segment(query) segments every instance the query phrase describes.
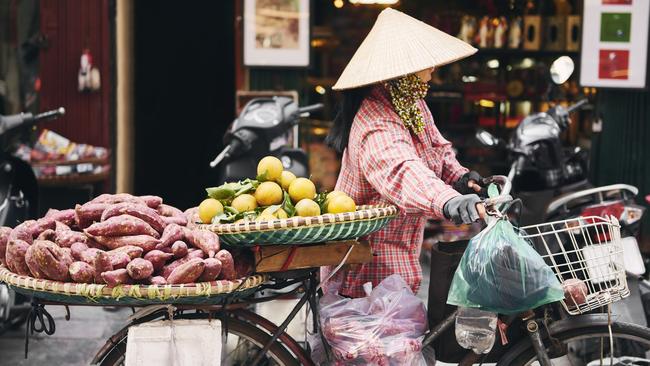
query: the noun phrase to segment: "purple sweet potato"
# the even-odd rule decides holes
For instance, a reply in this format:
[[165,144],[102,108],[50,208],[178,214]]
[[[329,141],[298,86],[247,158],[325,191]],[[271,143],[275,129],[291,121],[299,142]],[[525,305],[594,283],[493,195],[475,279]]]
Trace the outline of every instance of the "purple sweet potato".
[[183,212],[177,208],[169,205],[163,204],[161,204],[157,209],[160,215],[168,217],[179,216],[184,216]]
[[218,252],[215,257],[221,261],[222,267],[221,274],[219,275],[219,279],[232,280],[237,278],[236,272],[234,266],[234,261],[232,256],[230,252],[224,249]]
[[93,283],[95,276],[95,270],[93,266],[85,262],[80,261],[76,261],[71,264],[69,268],[69,274],[72,280],[77,283]]
[[80,242],[76,242],[78,243],[73,243],[70,247],[72,254],[73,258],[78,261],[82,261],[83,256],[82,255],[83,252],[89,248],[87,244]]
[[193,259],[202,259],[206,256],[204,254],[201,250],[195,249],[191,249],[185,257],[176,260],[164,266],[161,273],[163,277],[167,278],[176,267]]
[[157,249],[159,249],[162,247],[167,247],[172,245],[175,241],[183,240],[185,236],[185,232],[182,227],[177,224],[172,223],[166,226],[162,234],[161,238],[161,242]]
[[174,258],[180,258],[185,257],[188,253],[188,247],[186,243],[182,241],[176,241],[171,247]]
[[39,236],[43,232],[49,229],[54,230],[56,222],[53,217],[45,217],[39,219],[32,225],[30,227],[31,234],[33,238]]
[[186,226],[187,224],[187,219],[183,216],[169,216],[171,217],[165,216],[161,216],[161,218],[165,223],[167,225],[174,224],[182,226]]
[[165,253],[173,253],[172,248],[170,247],[162,247],[159,245],[157,245],[156,248],[156,250],[159,250]]
[[119,285],[128,284],[132,283],[132,279],[129,277],[127,269],[122,268],[101,273],[101,279],[102,283],[106,283],[110,287],[118,286]]
[[49,241],[41,240],[37,240],[32,244],[34,252],[33,256],[40,270],[48,279],[65,282],[69,279],[69,265],[73,262],[71,254],[63,250],[54,243]]
[[100,220],[105,221],[112,217],[123,215],[128,215],[139,218],[147,223],[155,230],[159,233],[162,233],[166,225],[156,210],[146,206],[129,203],[119,203],[111,206],[104,211]]
[[55,224],[55,231],[57,235],[58,235],[63,232],[72,230],[69,225],[66,224],[59,221],[56,221]]
[[10,234],[8,241],[10,242],[15,239],[21,240],[31,245],[33,241],[33,237],[31,233],[31,227],[37,222],[33,220],[28,220],[20,224],[15,227]]
[[26,276],[30,276],[31,273],[25,261],[25,256],[26,252],[31,245],[26,242],[19,239],[13,239],[8,242],[6,250],[6,257],[5,259],[8,269],[17,274]]
[[159,250],[153,250],[144,255],[144,259],[152,263],[153,267],[155,271],[159,271],[163,268],[167,261],[173,257],[173,254],[169,253],[165,253]]
[[77,205],[75,208],[75,220],[76,224],[80,229],[84,229],[88,227],[94,223],[101,220],[101,216],[104,210],[110,206],[109,204],[105,203],[96,203],[92,201],[83,205]]
[[90,247],[88,248],[94,248],[102,250],[106,250],[107,248],[106,246],[96,241],[95,238],[88,236],[84,233],[85,237],[86,235],[86,239],[85,243]]
[[153,264],[149,261],[145,259],[140,258],[136,258],[129,263],[126,268],[130,277],[135,280],[142,280],[148,278],[153,274],[154,270]]
[[25,262],[31,273],[32,277],[44,279],[46,276],[40,269],[39,265],[35,258],[35,254],[36,246],[32,245],[26,250],[25,257]]
[[163,202],[163,200],[161,197],[153,195],[142,195],[144,196],[139,196],[140,199],[144,200],[147,206],[153,209],[157,209]]
[[51,229],[47,229],[39,234],[37,238],[37,240],[45,240],[54,242],[56,238],[56,233],[55,231]]
[[143,249],[145,253],[150,251],[154,249],[160,242],[160,240],[148,235],[133,235],[131,236],[121,236],[117,237],[101,236],[94,237],[94,240],[111,250],[122,247],[127,246],[137,246]]
[[180,265],[173,270],[167,279],[167,283],[172,284],[177,284],[192,283],[196,281],[201,275],[205,267],[205,263],[200,259],[196,258]]
[[109,255],[112,255],[113,253],[122,252],[127,253],[131,260],[132,259],[142,257],[142,256],[144,252],[142,248],[137,246],[124,246],[108,251]]
[[84,233],[70,230],[63,230],[56,233],[56,242],[59,246],[64,247],[71,247],[75,243],[79,242],[84,243],[88,243],[88,238]]
[[75,217],[76,217],[74,209],[58,210],[50,209],[43,218],[52,218],[54,221],[59,222],[68,226],[75,224]]
[[94,265],[97,254],[104,251],[100,249],[94,248],[89,248],[82,252],[80,256],[80,260],[92,265]]
[[203,272],[199,278],[197,282],[208,282],[215,281],[221,272],[222,265],[221,261],[215,258],[208,258],[203,260],[205,267]]
[[149,279],[150,284],[155,285],[166,285],[167,283],[166,279],[164,277],[160,276],[154,276]]
[[0,227],[0,265],[4,265],[6,263],[5,261],[6,249],[9,237],[11,233],[12,229],[8,227]]
[[194,207],[187,209],[184,213],[184,214],[188,222],[188,224],[193,223],[201,222],[201,221],[198,215],[198,207]]
[[84,230],[86,234],[94,237],[99,236],[107,236],[111,237],[116,236],[141,235],[148,235],[157,238],[161,235],[145,221],[136,217],[129,215],[120,215],[111,217],[104,221],[96,223]]
[[218,235],[210,231],[198,229],[192,230],[186,230],[186,240],[195,247],[200,249],[209,257],[214,257],[220,248],[220,244]]
[[95,198],[90,202],[94,203],[115,204],[122,203],[132,203],[144,205],[146,206],[146,201],[139,197],[126,193],[119,193],[117,194],[103,194]]
[[126,268],[129,263],[131,260],[130,256],[125,252],[115,252],[113,253],[109,253],[111,259],[111,263],[114,269],[125,268]]
[[105,283],[102,274],[105,272],[113,271],[113,265],[112,267],[111,257],[105,252],[98,252],[95,257],[94,263],[95,273],[95,283]]
[[71,248],[60,248],[59,246],[60,250],[60,260],[61,260],[68,266],[74,262],[75,260],[72,254]]

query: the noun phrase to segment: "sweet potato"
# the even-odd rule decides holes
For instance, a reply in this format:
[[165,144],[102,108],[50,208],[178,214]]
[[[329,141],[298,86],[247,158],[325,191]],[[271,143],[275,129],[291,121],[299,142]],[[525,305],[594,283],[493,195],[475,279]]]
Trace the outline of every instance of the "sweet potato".
[[89,248],[81,253],[80,258],[80,260],[92,265],[94,265],[97,254],[104,251],[100,249],[94,248]]
[[182,227],[173,223],[166,226],[162,234],[161,238],[161,242],[158,249],[161,247],[165,247],[170,246],[175,242],[184,239],[185,233]]
[[154,276],[149,279],[150,284],[155,285],[166,285],[167,283],[166,279],[164,277],[160,276]]
[[181,258],[187,255],[188,253],[188,247],[186,243],[182,241],[176,241],[171,247],[173,255],[176,258]]
[[56,222],[53,217],[45,217],[39,219],[32,225],[30,227],[31,234],[33,238],[37,237],[43,232],[49,229],[54,230]]
[[175,224],[182,226],[186,226],[187,224],[187,219],[183,216],[169,216],[171,217],[165,216],[161,216],[161,218],[165,223],[166,225]]
[[4,265],[6,263],[5,261],[6,249],[9,237],[11,233],[12,229],[8,227],[0,227],[0,265]]
[[110,206],[109,204],[105,203],[94,203],[92,201],[83,205],[77,205],[75,208],[75,221],[77,225],[80,229],[84,229],[88,227],[94,223],[101,220],[101,216],[104,210]]
[[188,242],[197,248],[201,249],[208,257],[214,257],[217,252],[219,251],[220,247],[219,239],[218,235],[210,231],[197,229],[192,230],[186,230],[186,238]]
[[33,237],[30,230],[31,226],[37,222],[33,220],[28,220],[20,224],[15,227],[10,234],[8,241],[10,242],[15,239],[21,240],[31,245],[33,241]]
[[73,258],[78,261],[82,261],[83,259],[82,253],[89,248],[87,244],[80,242],[76,242],[78,243],[73,243],[70,247]]
[[146,201],[139,197],[126,193],[120,193],[116,194],[103,194],[97,197],[89,202],[96,203],[112,204],[125,203],[132,203],[144,205],[146,206]]
[[45,240],[54,242],[56,238],[56,233],[55,231],[51,229],[47,229],[39,234],[37,238],[37,240]]
[[129,255],[130,259],[133,259],[141,257],[144,252],[142,248],[137,246],[127,246],[129,245],[121,247],[108,251],[109,255],[111,255],[118,252],[123,252]]
[[127,269],[122,268],[122,269],[107,271],[101,273],[101,279],[102,283],[106,283],[110,287],[114,287],[119,285],[128,284],[132,283],[132,279],[129,277]]
[[232,280],[237,278],[236,272],[234,266],[234,261],[232,256],[230,252],[224,249],[218,252],[215,257],[221,261],[222,265],[221,274],[219,275],[219,279]]
[[131,236],[112,237],[104,236],[100,236],[94,237],[94,240],[111,250],[125,246],[137,246],[143,249],[145,253],[150,251],[154,249],[156,245],[160,243],[160,240],[150,236],[146,235],[135,235]]
[[221,261],[215,258],[208,258],[203,260],[205,267],[203,272],[199,278],[197,282],[208,282],[215,281],[219,275],[221,271],[222,265]]
[[55,231],[57,235],[63,232],[72,230],[68,225],[59,221],[56,221],[55,224]]
[[200,259],[196,258],[180,265],[174,269],[167,279],[167,284],[175,284],[192,283],[196,281],[201,275],[205,267],[205,263]]
[[76,261],[71,264],[69,268],[69,274],[72,280],[77,283],[93,283],[95,276],[95,271],[94,267],[85,262],[80,261]]
[[129,263],[130,263],[131,259],[129,255],[125,252],[118,252],[110,253],[111,252],[108,253],[111,259],[111,263],[113,267],[113,269],[126,268]]
[[144,259],[152,263],[153,267],[155,271],[159,271],[163,268],[167,261],[173,257],[173,254],[169,253],[165,253],[159,250],[153,250],[144,255]]
[[187,255],[185,257],[176,260],[164,266],[162,270],[161,275],[166,278],[170,275],[173,270],[180,265],[185,263],[193,259],[203,259],[205,255],[201,250],[194,249],[196,250],[189,250]]
[[13,239],[8,242],[6,250],[6,257],[5,259],[8,269],[17,274],[26,276],[30,276],[31,273],[25,261],[25,256],[27,249],[31,246],[27,242],[19,239]]
[[75,224],[75,217],[76,217],[74,209],[58,210],[50,209],[43,218],[52,218],[54,221],[59,222],[68,226]]
[[26,250],[25,257],[25,262],[33,278],[46,278],[46,275],[41,271],[38,263],[35,258],[35,254],[36,246],[32,245]]
[[194,207],[187,209],[184,213],[188,223],[188,225],[191,223],[196,223],[201,221],[198,215],[198,207]]
[[168,217],[179,216],[184,216],[183,212],[177,208],[169,205],[163,204],[161,204],[157,209],[160,215]]
[[112,205],[103,212],[101,220],[105,221],[110,218],[121,215],[128,215],[139,218],[147,223],[155,230],[159,233],[162,233],[166,225],[161,218],[157,211],[149,207],[130,203],[119,203],[121,204]]
[[149,261],[145,259],[140,258],[136,258],[129,262],[126,268],[130,277],[135,280],[140,280],[145,279],[149,277],[153,274],[154,270],[153,264]]
[[141,235],[148,235],[157,238],[161,237],[159,233],[143,220],[130,215],[122,215],[109,218],[105,221],[99,222],[92,225],[84,230],[86,234],[94,237],[101,236],[107,236],[111,237],[116,236]]
[[105,252],[98,252],[95,257],[94,263],[95,273],[95,283],[106,283],[102,275],[105,272],[113,271],[113,268],[110,256]]
[[157,209],[163,202],[163,200],[161,197],[153,195],[142,195],[144,196],[139,196],[140,199],[144,200],[147,206],[153,209]]
[[88,243],[88,237],[84,233],[70,230],[62,230],[56,233],[56,242],[59,246],[64,247],[71,247],[75,243],[79,242],[84,243]]
[[168,246],[166,247],[162,247],[159,245],[157,245],[155,250],[159,250],[165,253],[173,253],[172,248]]
[[68,266],[74,262],[75,260],[72,254],[71,248],[60,248],[59,246],[60,250],[60,259]]
[[41,240],[36,240],[32,245],[34,251],[33,256],[40,270],[48,279],[65,282],[69,279],[69,266],[72,262],[72,256],[54,243],[49,241]]
[[90,247],[88,248],[94,248],[102,250],[106,250],[108,248],[102,244],[98,242],[92,237],[88,236],[84,233],[85,237],[86,235],[86,239],[85,243]]

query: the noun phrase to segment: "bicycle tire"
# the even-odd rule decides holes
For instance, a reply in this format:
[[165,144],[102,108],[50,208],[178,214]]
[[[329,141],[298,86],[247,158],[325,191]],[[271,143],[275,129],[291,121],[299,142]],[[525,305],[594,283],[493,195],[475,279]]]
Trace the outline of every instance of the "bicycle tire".
[[[233,318],[228,318],[228,332],[243,338],[251,342],[261,348],[270,340],[271,336],[254,326],[246,322]],[[301,364],[298,361],[277,339],[271,346],[267,354],[281,365],[290,366],[296,366]],[[126,351],[126,338],[124,338],[116,343],[101,362],[100,366],[109,366],[122,365]],[[183,318],[182,314],[177,319]]]
[[[635,341],[641,341],[645,342],[650,350],[650,329],[645,327],[634,324],[621,322],[613,322],[611,326],[613,338],[631,339]],[[564,331],[553,335],[553,338],[557,339],[564,343],[580,337],[585,338],[589,336],[598,337],[609,338],[609,330],[607,325],[598,325],[581,327]],[[527,342],[528,347],[517,349],[516,348],[505,354],[497,364],[497,366],[520,366],[530,364],[537,356],[529,339],[523,342]],[[545,337],[545,343],[548,347],[548,337]]]

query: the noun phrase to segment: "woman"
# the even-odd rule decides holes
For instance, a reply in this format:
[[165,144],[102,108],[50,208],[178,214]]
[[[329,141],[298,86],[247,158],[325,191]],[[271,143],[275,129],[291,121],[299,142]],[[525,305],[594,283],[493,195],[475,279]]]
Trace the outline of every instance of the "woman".
[[[357,204],[394,204],[400,209],[400,216],[389,223],[387,227],[367,238],[374,253],[374,261],[338,275],[339,294],[356,298],[365,295],[362,285],[371,281],[374,287],[387,276],[396,273],[402,276],[415,293],[419,289],[422,275],[419,259],[425,225],[428,218],[450,219],[457,223],[472,223],[485,213],[478,196],[472,192],[481,188],[475,183],[481,178],[476,172],[470,172],[459,164],[450,144],[439,132],[424,100],[434,68],[471,55],[476,49],[462,41],[398,11],[388,8],[380,14],[375,24],[343,72],[333,89],[343,91],[342,105],[328,139],[331,146],[343,153],[342,165],[336,188],[350,195]],[[329,269],[323,268],[322,279],[328,277]]]

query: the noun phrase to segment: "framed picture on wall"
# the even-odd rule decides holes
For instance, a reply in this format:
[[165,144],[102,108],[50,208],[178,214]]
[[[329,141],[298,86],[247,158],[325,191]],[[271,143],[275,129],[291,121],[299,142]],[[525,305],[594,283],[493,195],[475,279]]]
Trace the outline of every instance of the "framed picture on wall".
[[647,85],[648,28],[650,16],[650,1],[636,0],[584,0],[584,6],[580,82],[581,86],[594,87],[636,89],[645,89]]
[[244,0],[244,66],[293,67],[305,67],[309,65],[310,59],[310,36],[309,32],[310,20],[309,0]]

